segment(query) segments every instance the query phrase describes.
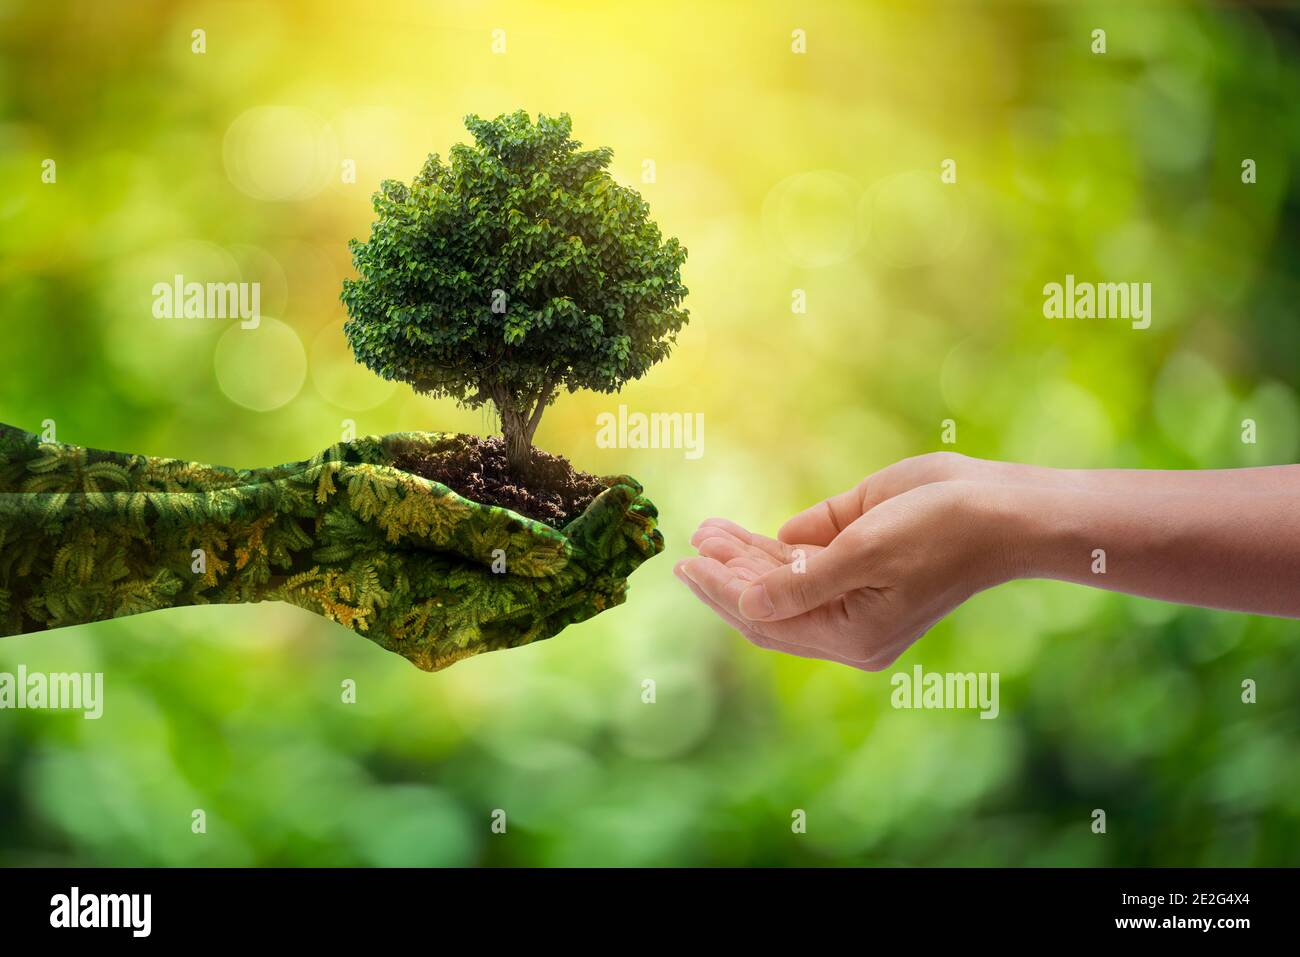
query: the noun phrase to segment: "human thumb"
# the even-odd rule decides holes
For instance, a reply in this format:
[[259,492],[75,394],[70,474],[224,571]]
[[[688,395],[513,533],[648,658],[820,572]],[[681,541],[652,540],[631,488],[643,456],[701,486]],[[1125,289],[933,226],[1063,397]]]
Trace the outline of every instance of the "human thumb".
[[848,546],[840,539],[809,558],[796,555],[796,560],[770,572],[752,582],[739,597],[739,610],[742,617],[750,621],[781,620],[799,616],[857,587],[856,573],[858,564]]

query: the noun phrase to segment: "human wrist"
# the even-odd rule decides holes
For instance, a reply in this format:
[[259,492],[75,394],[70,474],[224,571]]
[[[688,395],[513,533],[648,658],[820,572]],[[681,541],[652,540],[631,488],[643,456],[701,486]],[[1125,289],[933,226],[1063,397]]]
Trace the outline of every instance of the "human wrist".
[[1014,486],[986,480],[961,479],[939,483],[933,488],[948,500],[948,509],[942,522],[957,533],[949,536],[936,536],[935,547],[945,550],[951,561],[951,572],[970,595],[1026,575],[1023,565],[1026,554],[1027,524],[1017,505]]
[[995,584],[1018,579],[1063,577],[1064,555],[1083,554],[1085,539],[1082,503],[1071,500],[1090,497],[1074,489],[1048,484],[1001,484],[981,486],[977,504],[976,534],[986,543],[983,549],[989,560],[987,572]]
[[1088,487],[1088,471],[1064,469],[993,459],[983,459],[954,454],[944,476],[949,480],[981,482],[992,485],[1055,488],[1074,488],[1083,489]]

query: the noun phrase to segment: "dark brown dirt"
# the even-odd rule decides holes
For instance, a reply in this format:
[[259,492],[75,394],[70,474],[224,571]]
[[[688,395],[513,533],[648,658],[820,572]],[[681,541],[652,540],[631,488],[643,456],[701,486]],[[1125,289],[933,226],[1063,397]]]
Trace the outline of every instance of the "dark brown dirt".
[[502,506],[558,529],[580,515],[605,486],[596,476],[575,470],[567,459],[534,449],[529,473],[524,477],[511,474],[507,464],[504,442],[500,437],[485,439],[474,436],[454,436],[443,440],[432,448],[413,448],[396,456],[395,467],[444,484],[466,498],[485,504]]

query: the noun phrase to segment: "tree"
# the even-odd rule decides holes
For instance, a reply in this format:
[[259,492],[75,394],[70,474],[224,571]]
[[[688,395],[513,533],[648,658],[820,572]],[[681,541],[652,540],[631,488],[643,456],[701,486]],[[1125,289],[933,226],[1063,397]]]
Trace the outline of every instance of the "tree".
[[358,361],[385,378],[407,382],[420,393],[450,397],[473,409],[491,401],[499,414],[511,472],[526,473],[541,414],[561,389],[612,393],[669,355],[677,333],[688,320],[680,271],[688,253],[675,238],[664,240],[639,193],[616,182],[607,171],[612,149],[583,150],[572,137],[570,116],[531,118],[521,111],[488,121],[471,114],[464,121],[476,144],[452,146],[447,164],[431,154],[410,186],[387,179],[372,200],[377,217],[368,240],[349,243],[359,278],[344,281],[342,298],[350,317],[344,331]]

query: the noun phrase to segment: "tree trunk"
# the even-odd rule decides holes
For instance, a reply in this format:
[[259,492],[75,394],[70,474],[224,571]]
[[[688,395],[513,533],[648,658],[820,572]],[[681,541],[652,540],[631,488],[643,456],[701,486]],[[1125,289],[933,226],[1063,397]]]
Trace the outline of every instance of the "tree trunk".
[[503,406],[500,410],[503,435],[505,442],[508,465],[511,472],[518,476],[525,476],[529,470],[532,447],[526,419],[518,410]]
[[554,394],[555,378],[549,375],[543,380],[535,395],[526,397],[521,401],[503,387],[497,386],[492,388],[490,394],[500,416],[501,426],[506,448],[507,460],[510,471],[517,476],[526,477],[531,470],[532,450],[532,441],[539,424],[542,413]]

